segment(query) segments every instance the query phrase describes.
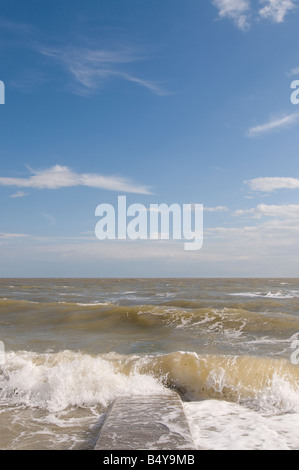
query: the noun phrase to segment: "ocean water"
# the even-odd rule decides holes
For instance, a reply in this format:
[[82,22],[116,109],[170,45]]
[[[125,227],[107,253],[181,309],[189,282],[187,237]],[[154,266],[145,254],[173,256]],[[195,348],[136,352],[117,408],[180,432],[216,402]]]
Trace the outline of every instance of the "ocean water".
[[198,449],[299,449],[299,279],[1,279],[0,284],[0,338],[6,351],[0,355],[0,449],[93,449],[108,408],[118,396],[164,394],[173,388],[182,397],[190,428]]

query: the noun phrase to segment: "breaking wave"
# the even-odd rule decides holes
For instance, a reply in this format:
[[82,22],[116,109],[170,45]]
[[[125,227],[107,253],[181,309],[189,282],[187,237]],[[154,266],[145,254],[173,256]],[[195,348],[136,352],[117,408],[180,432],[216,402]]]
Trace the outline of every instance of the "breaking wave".
[[149,395],[159,393],[167,394],[172,388],[178,391],[185,400],[194,401],[206,399],[216,399],[238,403],[259,411],[272,414],[299,411],[299,366],[293,365],[286,360],[244,356],[200,355],[193,352],[178,352],[162,355],[121,355],[114,353],[94,356],[66,350],[58,353],[7,352],[5,364],[0,367],[0,405],[16,406],[21,405],[32,408],[39,408],[54,412],[73,407],[100,405],[107,407],[116,397],[132,395]]

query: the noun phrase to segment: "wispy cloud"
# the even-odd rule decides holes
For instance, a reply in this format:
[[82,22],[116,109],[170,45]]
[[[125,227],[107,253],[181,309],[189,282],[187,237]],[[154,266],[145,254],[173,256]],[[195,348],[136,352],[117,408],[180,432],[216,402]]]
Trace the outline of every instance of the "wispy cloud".
[[207,212],[211,213],[220,212],[228,212],[229,210],[227,206],[217,206],[215,207],[204,207],[204,211]]
[[28,234],[14,233],[0,233],[0,239],[13,240],[21,238],[25,238],[30,236]]
[[[117,45],[113,48],[100,48],[95,45],[95,38],[91,38],[89,33],[82,37],[80,46],[76,44],[70,45],[62,44],[54,46],[45,37],[43,32],[30,24],[9,21],[0,16],[0,27],[13,35],[14,39],[13,45],[21,45],[29,50],[33,50],[40,55],[52,60],[52,64],[56,62],[72,79],[70,86],[71,91],[76,94],[85,96],[94,93],[103,87],[105,83],[116,79],[126,81],[144,88],[157,95],[162,96],[172,94],[158,82],[131,72],[131,65],[146,59],[145,53],[133,45],[121,46]],[[48,74],[42,74],[39,69],[22,70],[22,77],[13,79],[12,85],[23,91],[29,91],[35,86],[45,83],[50,79]]]
[[129,73],[126,69],[129,64],[141,60],[141,58],[132,47],[123,47],[115,50],[101,49],[96,49],[71,46],[63,48],[56,48],[38,47],[38,52],[57,61],[72,77],[76,86],[72,88],[74,92],[80,95],[86,95],[94,92],[98,90],[109,80],[118,79],[128,81],[143,87],[158,95],[166,95],[170,93],[163,89],[156,82],[141,78]]
[[255,137],[260,135],[266,133],[290,126],[295,123],[298,119],[299,117],[299,113],[297,112],[298,113],[293,113],[285,116],[278,119],[274,118],[267,122],[263,124],[253,127],[252,127],[247,131],[246,135],[249,137]]
[[291,70],[288,74],[288,76],[292,76],[297,75],[299,74],[299,67],[296,67],[292,69]]
[[45,213],[41,213],[42,216],[48,221],[50,225],[52,225],[56,224],[56,220],[55,217],[50,214]]
[[299,189],[299,179],[291,177],[261,177],[250,180],[244,182],[248,185],[252,191],[256,191],[265,192],[269,193],[279,189]]
[[24,197],[28,195],[29,194],[23,191],[18,191],[15,193],[10,195],[9,197],[12,198],[20,198]]
[[287,219],[299,219],[299,204],[290,204],[274,205],[260,204],[255,207],[256,208],[236,210],[234,213],[235,216],[240,216],[249,215],[255,218],[259,219],[263,217],[271,217]]
[[249,0],[213,0],[213,4],[218,8],[219,12],[219,17],[224,18],[228,18],[232,19],[235,23],[241,30],[245,31],[249,29],[250,5]]
[[51,189],[56,189],[70,187],[80,186],[132,193],[151,194],[149,188],[144,186],[135,185],[124,178],[112,176],[105,176],[98,174],[94,174],[90,173],[82,174],[77,173],[65,166],[57,165],[48,169],[36,171],[32,170],[30,171],[34,174],[26,178],[0,177],[0,185],[5,186],[14,186],[22,188]]
[[14,34],[23,34],[21,35],[28,34],[26,35],[31,34],[36,32],[34,27],[31,25],[27,23],[21,22],[17,22],[9,20],[3,17],[0,17],[0,28]]
[[[55,263],[57,271],[50,271],[52,278],[56,275],[72,277],[76,271],[87,276],[97,275],[99,263],[107,269],[114,263],[126,270],[130,267],[130,275],[140,275],[144,266],[144,262],[148,262],[148,267],[154,266],[166,276],[176,275],[182,277],[182,273],[187,276],[191,274],[195,277],[199,275],[198,267],[201,266],[201,275],[206,277],[209,272],[212,276],[219,275],[236,277],[241,275],[245,277],[270,276],[275,272],[284,277],[298,277],[299,255],[298,246],[299,224],[297,219],[291,217],[292,209],[288,204],[285,208],[288,214],[287,218],[278,215],[283,213],[283,207],[266,206],[255,208],[249,214],[251,220],[244,223],[244,219],[237,219],[238,226],[218,226],[205,228],[205,249],[199,253],[187,252],[182,249],[182,241],[168,240],[145,241],[121,240],[108,240],[101,242],[96,240],[93,233],[79,236],[39,236],[8,233],[0,234],[0,272],[1,276],[17,277],[21,273],[28,276],[28,267],[41,262],[46,266],[51,266]],[[261,212],[266,215],[260,220],[254,220],[255,212]],[[267,213],[274,215],[266,218]],[[33,272],[35,277],[40,272]],[[294,214],[298,209],[294,207]]]
[[259,11],[260,17],[268,19],[276,23],[280,23],[283,22],[285,17],[288,13],[296,8],[296,1],[292,0],[261,0],[261,3],[265,5]]

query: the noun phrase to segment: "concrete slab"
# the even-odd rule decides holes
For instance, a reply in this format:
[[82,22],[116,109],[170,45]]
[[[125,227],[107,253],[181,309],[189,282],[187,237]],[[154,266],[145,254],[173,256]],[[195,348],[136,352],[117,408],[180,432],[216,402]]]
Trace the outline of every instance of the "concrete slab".
[[103,425],[94,450],[196,450],[191,434],[180,397],[175,393],[168,395],[139,396],[119,398],[115,401]]

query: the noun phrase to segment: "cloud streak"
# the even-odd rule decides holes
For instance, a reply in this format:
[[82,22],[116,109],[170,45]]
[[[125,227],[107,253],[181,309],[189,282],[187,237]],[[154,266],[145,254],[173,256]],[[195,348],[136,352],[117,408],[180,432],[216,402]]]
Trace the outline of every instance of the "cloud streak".
[[299,73],[299,67],[296,67],[292,69],[291,70],[287,75],[290,76],[298,75]]
[[76,86],[73,90],[77,95],[87,95],[93,93],[98,90],[109,80],[118,79],[133,83],[145,88],[155,94],[162,96],[170,93],[164,90],[155,82],[137,77],[127,72],[124,67],[141,59],[132,47],[124,47],[116,50],[98,49],[70,46],[72,47],[56,48],[38,47],[38,52],[43,55],[51,58],[55,60],[69,73],[75,82]]
[[227,206],[217,206],[215,207],[204,207],[204,211],[207,212],[211,213],[222,212],[228,212],[229,210]]
[[28,234],[14,233],[0,233],[0,241],[1,239],[10,240],[14,240],[22,238],[26,238],[30,236]]
[[291,177],[260,177],[250,180],[243,182],[248,185],[252,191],[256,191],[270,193],[276,190],[283,189],[299,189],[299,179]]
[[57,165],[48,169],[38,171],[30,170],[33,174],[27,178],[0,177],[0,185],[5,186],[15,186],[21,188],[48,189],[57,189],[69,187],[83,186],[93,188],[124,192],[144,194],[152,194],[148,187],[132,184],[125,178],[110,176],[105,176],[98,174],[90,174],[92,173],[80,174],[75,172],[65,166]]
[[[9,21],[0,17],[0,27],[10,33],[14,34],[14,44],[17,36],[22,48],[26,47],[38,54],[49,59],[54,63],[58,64],[72,79],[71,84],[69,87],[73,93],[82,96],[87,96],[94,93],[103,87],[108,81],[119,80],[126,81],[146,89],[154,94],[162,96],[172,94],[166,90],[156,81],[141,77],[130,72],[129,67],[133,64],[145,59],[134,46],[119,46],[112,48],[100,48],[95,46],[95,38],[91,39],[88,35],[83,38],[85,46],[73,44],[69,45],[62,44],[55,46],[45,42],[45,37],[42,31],[32,25],[23,23]],[[13,86],[24,91],[30,91],[37,84],[45,83],[49,78],[46,74],[42,75],[39,70],[22,71],[22,78],[13,80]]]
[[247,209],[243,210],[243,209],[235,211],[234,214],[236,216],[241,216],[248,215],[254,217],[252,218],[260,219],[263,217],[270,217],[286,219],[294,219],[299,220],[299,204],[290,204],[274,205],[260,204],[255,207],[257,208]]
[[28,195],[29,194],[23,191],[18,191],[15,193],[10,195],[9,198],[20,198],[24,197]]
[[260,135],[291,126],[293,124],[298,121],[299,115],[299,113],[292,113],[292,114],[284,116],[284,117],[277,119],[272,119],[266,123],[253,127],[252,127],[247,131],[246,135],[249,137],[255,137]]

